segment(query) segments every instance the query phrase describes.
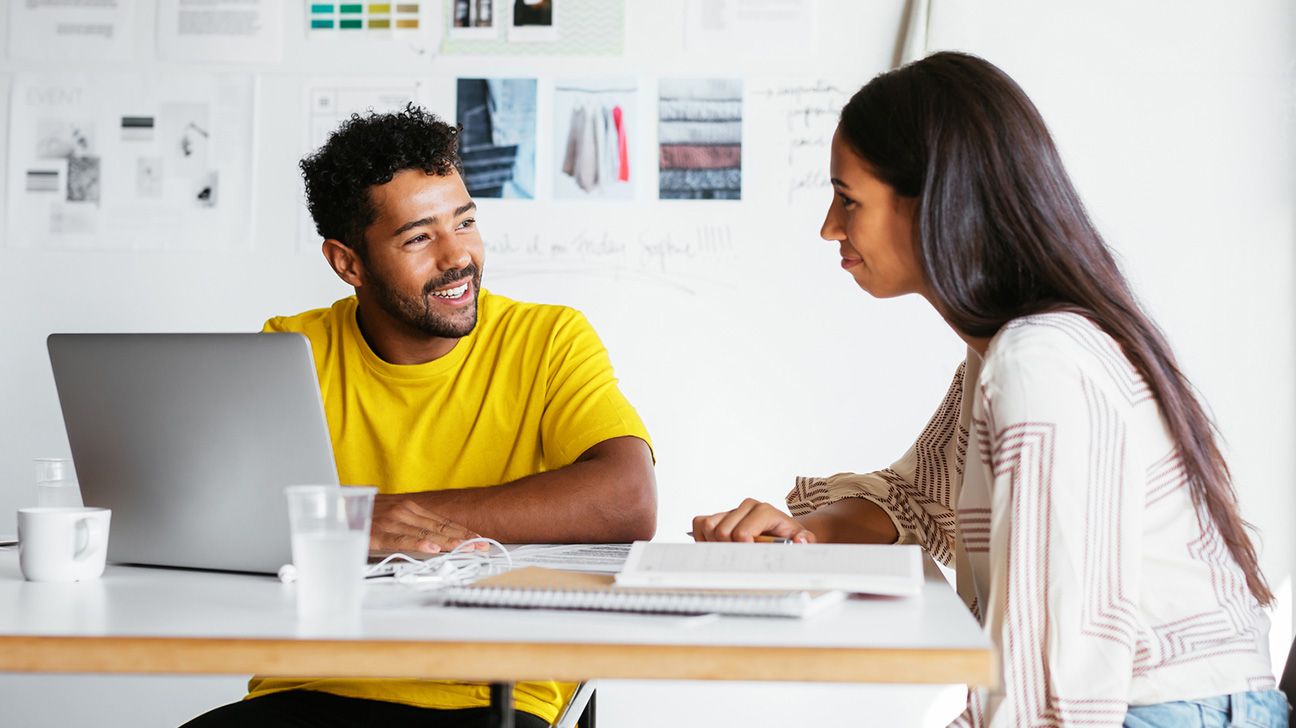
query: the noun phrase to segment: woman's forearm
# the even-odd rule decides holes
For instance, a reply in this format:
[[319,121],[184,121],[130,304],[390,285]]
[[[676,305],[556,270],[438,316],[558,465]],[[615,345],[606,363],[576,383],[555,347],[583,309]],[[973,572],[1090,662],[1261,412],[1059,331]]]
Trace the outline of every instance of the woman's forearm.
[[819,542],[856,543],[895,543],[899,535],[889,515],[878,505],[862,498],[847,498],[815,511],[795,518],[811,531]]

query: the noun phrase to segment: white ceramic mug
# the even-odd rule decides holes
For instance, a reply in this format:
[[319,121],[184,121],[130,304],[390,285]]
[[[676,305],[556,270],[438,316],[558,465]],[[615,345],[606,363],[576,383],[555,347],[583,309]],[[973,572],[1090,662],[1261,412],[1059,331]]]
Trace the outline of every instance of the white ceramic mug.
[[104,570],[111,511],[104,508],[66,507],[19,508],[18,515],[19,559],[22,572],[26,580],[71,582],[97,579]]

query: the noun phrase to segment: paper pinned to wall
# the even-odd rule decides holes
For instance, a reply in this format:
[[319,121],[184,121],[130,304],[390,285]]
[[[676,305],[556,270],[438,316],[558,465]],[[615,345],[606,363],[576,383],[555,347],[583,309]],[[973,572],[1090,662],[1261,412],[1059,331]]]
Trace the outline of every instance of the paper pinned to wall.
[[560,37],[559,27],[560,9],[566,7],[569,0],[516,0],[511,5],[511,15],[508,36],[509,42],[556,42]]
[[658,119],[659,197],[664,200],[739,200],[742,196],[743,82],[737,79],[662,79],[659,83]]
[[684,17],[684,38],[686,51],[765,57],[804,54],[806,45],[815,37],[815,4],[813,0],[687,0]]
[[601,81],[567,81],[558,83],[554,88],[553,115],[554,157],[553,191],[555,199],[632,199],[640,170],[637,169],[635,136],[639,123],[636,107],[638,89],[634,79]]
[[98,0],[93,3],[70,3],[65,0],[12,0],[8,4],[10,50],[14,58],[33,60],[68,61],[130,60],[134,53],[132,42],[134,21],[133,4],[127,0]]
[[[440,46],[442,35],[442,21],[439,3],[434,0],[408,0],[404,2],[321,2],[317,0],[306,0],[306,31],[308,40],[331,40],[397,42],[407,43],[420,53],[428,53]],[[272,0],[277,4],[283,0]]]
[[[304,110],[306,147],[303,152],[308,153],[322,146],[330,134],[354,113],[399,111],[409,103],[425,103],[425,86],[421,81],[401,79],[332,79],[320,78],[308,82],[305,87]],[[306,207],[303,188],[298,214],[298,245],[301,250],[315,249],[322,242]]]
[[451,14],[448,35],[449,39],[490,40],[498,38],[499,34],[497,24],[500,13],[496,11],[495,0],[451,0],[450,10]]
[[459,150],[463,165],[463,178],[468,191],[476,198],[508,198],[531,199],[535,197],[536,166],[537,82],[534,78],[487,79],[477,78],[458,78],[456,84],[456,120],[463,125]]
[[855,80],[843,78],[767,78],[750,81],[748,94],[749,120],[753,137],[768,140],[753,151],[753,179],[762,185],[761,196],[795,205],[825,205],[831,193],[828,169],[831,141],[842,108],[859,86]]
[[15,243],[50,248],[137,250],[229,249],[250,240],[251,129],[254,93],[252,78],[246,75],[24,74],[15,77],[9,136],[9,239]]
[[[623,54],[625,35],[625,0],[549,0],[545,3],[534,0],[448,0],[444,11],[445,23],[450,28],[440,49],[445,55],[601,55],[614,56]],[[489,14],[490,24],[481,19],[484,12]],[[498,30],[502,24],[507,29],[506,33]]]
[[158,55],[165,60],[240,63],[276,63],[282,60],[283,46],[282,38],[284,5],[281,0],[206,0],[200,4],[179,0],[159,0],[157,20]]

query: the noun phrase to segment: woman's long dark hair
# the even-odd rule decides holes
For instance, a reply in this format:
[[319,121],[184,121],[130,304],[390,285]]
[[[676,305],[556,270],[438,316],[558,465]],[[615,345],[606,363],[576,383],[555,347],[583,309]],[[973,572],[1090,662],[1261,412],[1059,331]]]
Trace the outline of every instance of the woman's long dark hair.
[[1250,590],[1260,603],[1268,606],[1274,598],[1259,568],[1256,552],[1239,512],[1230,474],[1216,441],[1214,427],[1177,364],[1166,339],[1139,306],[1110,251],[1092,223],[1065,170],[1040,114],[1017,84],[990,62],[964,53],[941,52],[874,78],[843,107],[839,129],[846,143],[901,195],[917,199],[918,256],[935,304],[952,326],[971,337],[989,337],[1014,318],[1047,311],[1071,310],[1084,315],[1115,339],[1152,391],[1181,458],[1195,505],[1209,515],[1244,573]]

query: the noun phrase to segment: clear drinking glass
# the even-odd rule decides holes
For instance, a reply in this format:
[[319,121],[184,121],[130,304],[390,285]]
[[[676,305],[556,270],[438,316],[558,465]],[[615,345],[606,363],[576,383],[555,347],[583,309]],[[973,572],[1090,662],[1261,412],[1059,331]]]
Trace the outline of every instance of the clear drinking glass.
[[349,621],[359,617],[362,600],[373,503],[377,488],[364,486],[294,485],[286,488],[290,521],[293,562],[296,570],[297,610],[300,619],[315,621]]
[[82,507],[83,505],[78,483],[72,460],[67,458],[35,458],[34,462],[36,474],[36,506],[41,507]]

